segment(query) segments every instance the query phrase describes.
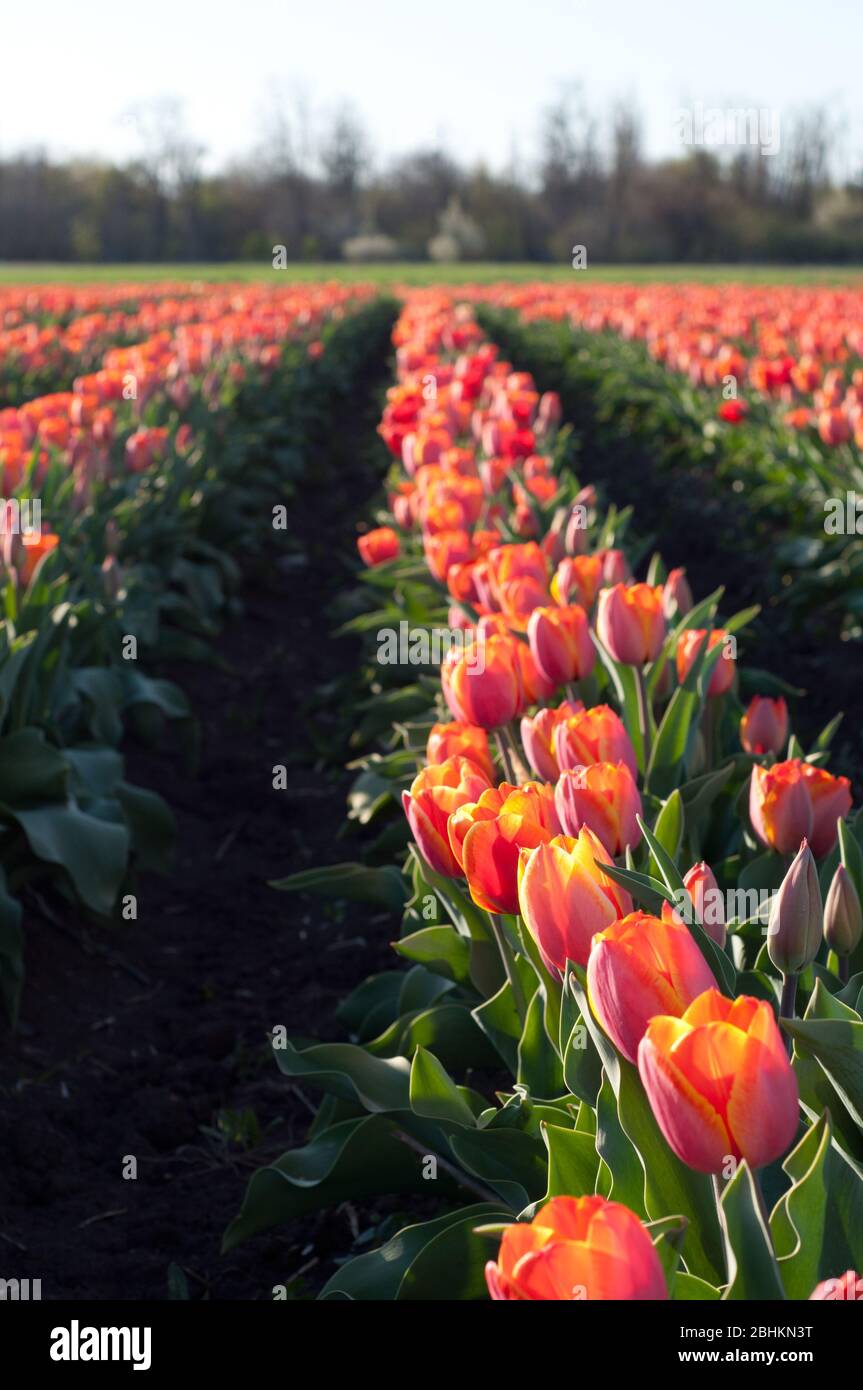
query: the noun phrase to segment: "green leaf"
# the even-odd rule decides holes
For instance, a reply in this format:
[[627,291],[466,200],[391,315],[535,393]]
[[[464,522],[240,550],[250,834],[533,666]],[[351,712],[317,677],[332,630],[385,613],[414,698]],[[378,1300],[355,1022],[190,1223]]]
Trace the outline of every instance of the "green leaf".
[[421,1156],[398,1139],[398,1126],[381,1116],[365,1116],[336,1123],[305,1146],[285,1153],[277,1162],[252,1174],[240,1212],[228,1226],[221,1245],[224,1254],[256,1234],[324,1207],[335,1207],[343,1201],[357,1201],[370,1196],[421,1191],[425,1187]]
[[543,1138],[548,1149],[548,1185],[544,1200],[557,1196],[577,1196],[590,1195],[595,1192],[599,1160],[594,1137],[590,1133],[544,1123],[541,1128]]
[[379,1058],[372,1056],[363,1048],[350,1044],[318,1044],[299,1052],[289,1041],[273,1049],[279,1069],[290,1078],[301,1078],[342,1099],[358,1102],[371,1113],[409,1109],[409,1087],[410,1065],[404,1057]]
[[112,823],[82,810],[71,798],[65,805],[55,804],[29,809],[15,809],[4,805],[3,811],[14,818],[24,831],[31,849],[38,859],[63,867],[69,875],[80,898],[94,912],[109,916],[124,876],[129,857],[130,837],[125,825]]
[[430,926],[392,943],[394,950],[405,958],[424,965],[427,969],[457,983],[466,984],[470,983],[470,943],[451,926]]
[[[464,1257],[479,1247],[483,1264],[491,1257],[492,1247],[486,1251],[478,1237],[476,1242],[467,1240],[468,1231],[461,1229],[499,1221],[511,1222],[511,1212],[502,1207],[481,1203],[452,1212],[430,1221],[406,1227],[377,1250],[367,1252],[348,1261],[331,1276],[319,1295],[319,1299],[393,1300],[399,1297],[403,1281],[427,1248],[437,1243],[437,1238],[457,1228],[458,1249],[448,1248],[446,1266],[440,1266],[441,1246],[433,1253],[432,1263],[443,1276],[437,1297],[449,1299],[471,1297],[467,1290],[475,1287],[475,1277]],[[421,1268],[412,1288],[427,1287],[426,1281],[429,1265]]]
[[410,1071],[409,1095],[411,1108],[417,1115],[440,1122],[447,1122],[470,1128],[476,1128],[476,1121],[473,1113],[457,1087],[436,1057],[425,1048],[417,1046]]
[[[679,853],[684,831],[684,807],[680,791],[676,789],[663,804],[653,828],[653,834],[656,840],[667,852],[673,862]],[[651,855],[648,867],[648,874],[652,876],[661,876],[660,868],[655,858]]]
[[68,793],[69,771],[64,754],[48,743],[43,732],[34,728],[23,728],[0,739],[0,800],[14,807],[36,805],[47,802],[65,802]]
[[768,1301],[784,1300],[785,1294],[769,1232],[762,1214],[754,1176],[744,1160],[722,1194],[721,1201],[723,1242],[725,1247],[729,1281],[722,1300],[731,1301],[747,1300]]
[[517,1081],[536,1097],[554,1097],[564,1090],[564,1082],[560,1058],[547,1033],[544,1024],[544,1001],[541,991],[537,989],[530,1001],[518,1049]]
[[374,868],[353,861],[306,870],[269,883],[270,887],[282,892],[307,892],[335,900],[364,902],[397,913],[402,911],[408,896],[404,875],[393,865]]
[[531,1202],[539,1199],[547,1187],[547,1162],[545,1149],[541,1141],[520,1130],[506,1128],[463,1131],[450,1137],[450,1147],[459,1165],[492,1188],[513,1211],[519,1212]]
[[773,1210],[770,1219],[770,1227],[781,1276],[787,1297],[806,1301],[818,1281],[824,1237],[827,1208],[827,1160],[830,1152],[831,1132],[829,1117],[826,1112],[816,1124],[810,1128],[781,1165],[792,1184]]
[[858,1126],[863,1126],[863,1021],[832,1019],[788,1020],[782,1019],[782,1026],[795,1042],[795,1046],[814,1057],[830,1080]]

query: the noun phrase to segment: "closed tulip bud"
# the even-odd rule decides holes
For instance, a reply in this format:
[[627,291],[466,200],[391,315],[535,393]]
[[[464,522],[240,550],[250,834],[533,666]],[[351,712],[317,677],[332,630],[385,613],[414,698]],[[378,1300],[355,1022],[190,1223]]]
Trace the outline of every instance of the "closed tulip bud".
[[563,833],[575,837],[583,826],[588,826],[600,840],[608,854],[614,857],[628,847],[633,848],[640,842],[641,832],[637,819],[642,810],[641,798],[629,768],[622,761],[617,763],[597,763],[562,772],[555,789],[555,804]]
[[863,933],[863,915],[859,898],[853,879],[844,865],[840,863],[837,867],[829,888],[824,909],[824,937],[828,947],[841,957],[848,957],[855,951]]
[[815,860],[806,840],[804,840],[771,904],[767,938],[768,954],[773,964],[785,975],[796,975],[813,961],[821,945],[823,922],[822,900]]
[[541,781],[556,782],[560,771],[554,749],[555,731],[559,724],[583,710],[581,701],[565,701],[555,708],[544,707],[539,709],[534,716],[524,715],[521,720],[520,730],[522,745],[533,772]]
[[619,716],[608,705],[598,705],[586,710],[579,710],[556,722],[553,736],[555,756],[560,771],[598,762],[624,762],[635,779],[637,775],[637,762],[633,745]]
[[563,972],[568,959],[582,965],[587,963],[593,936],[633,909],[629,894],[602,871],[600,866],[607,858],[603,845],[586,826],[576,838],[560,835],[534,848],[525,848],[520,851],[518,871],[518,893],[519,909],[549,970]]
[[548,1201],[531,1221],[512,1224],[504,1229],[497,1261],[487,1262],[485,1273],[491,1300],[558,1301],[662,1301],[669,1297],[660,1259],[647,1230],[629,1208],[600,1196],[590,1195],[579,1197],[557,1196]]
[[734,639],[722,629],[714,629],[708,633],[706,629],[686,629],[680,636],[676,650],[676,662],[678,681],[683,684],[701,650],[706,638],[709,652],[719,645],[723,647],[722,654],[712,672],[707,693],[711,698],[724,694],[730,687],[733,682],[735,670],[734,652],[732,646]]
[[419,772],[408,791],[402,792],[403,808],[420,852],[431,869],[448,877],[460,877],[460,865],[450,846],[448,832],[449,818],[456,809],[465,804],[475,803],[489,786],[488,778],[471,759],[454,756],[439,764],[429,766]]
[[601,563],[601,586],[611,586],[620,583],[628,585],[632,577],[631,572],[624,551],[617,548],[605,548],[596,553]]
[[696,1170],[717,1175],[727,1170],[728,1159],[745,1160],[753,1170],[771,1163],[783,1155],[794,1140],[799,1125],[799,1100],[797,1083],[769,1002],[744,995],[732,1001],[711,987],[691,1003],[681,1017],[659,1016],[652,1018],[638,1047],[638,1069],[655,1117],[668,1144],[680,1160]]
[[770,753],[779,754],[788,740],[789,719],[786,701],[782,697],[776,698],[753,696],[740,722],[740,741],[745,752],[758,756]]
[[581,504],[574,504],[565,527],[565,553],[571,556],[585,554],[587,546],[586,509]]
[[706,933],[723,949],[725,945],[726,933],[724,898],[712,870],[705,862],[701,861],[689,869],[682,880],[690,898],[695,913],[687,915],[682,901],[679,905],[683,915],[668,901],[663,902],[661,913],[663,920],[689,921],[698,919]]
[[470,646],[463,653],[454,647],[447,652],[441,665],[441,681],[444,698],[455,719],[487,729],[493,729],[510,722],[523,709],[524,693],[518,647],[524,645],[513,638],[491,635]]
[[361,558],[366,566],[373,567],[397,557],[400,552],[400,542],[397,534],[391,527],[381,527],[372,530],[358,538],[357,545]]
[[632,1062],[636,1062],[638,1046],[651,1018],[659,1014],[679,1017],[700,993],[715,986],[716,981],[687,926],[679,920],[666,920],[638,911],[627,914],[594,936],[587,965],[588,994],[593,1013],[620,1052]]
[[596,650],[592,641],[585,611],[578,604],[564,607],[537,607],[532,611],[527,627],[527,635],[534,661],[542,675],[557,686],[584,678],[592,673],[596,658]]
[[662,605],[662,587],[640,583],[628,586],[619,583],[600,591],[597,614],[597,630],[600,638],[614,659],[622,664],[640,666],[656,658],[665,637],[666,628]]
[[693,606],[693,596],[686,577],[686,572],[684,568],[676,568],[670,572],[663,588],[663,608],[667,619],[681,618],[690,612]]

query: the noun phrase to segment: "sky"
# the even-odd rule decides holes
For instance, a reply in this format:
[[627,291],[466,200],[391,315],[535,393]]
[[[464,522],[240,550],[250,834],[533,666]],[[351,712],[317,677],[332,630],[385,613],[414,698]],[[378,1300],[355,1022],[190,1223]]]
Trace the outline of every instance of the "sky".
[[818,102],[846,129],[849,149],[863,150],[863,88],[859,82],[863,3],[855,0],[723,0],[714,4],[658,0],[401,0],[157,0],[127,6],[112,0],[40,0],[39,5],[8,4],[3,12],[0,89],[0,156],[38,147],[55,156],[98,155],[124,160],[140,152],[139,129],[128,111],[157,97],[179,97],[187,130],[206,150],[206,167],[216,168],[260,144],[276,94],[303,95],[315,121],[322,121],[347,101],[367,128],[380,159],[437,144],[467,162],[504,168],[514,154],[528,162],[536,151],[540,112],[567,83],[580,82],[591,102],[604,111],[621,96],[633,101],[643,117],[646,152],[654,157],[679,152],[680,108],[759,106],[790,122],[793,110]]

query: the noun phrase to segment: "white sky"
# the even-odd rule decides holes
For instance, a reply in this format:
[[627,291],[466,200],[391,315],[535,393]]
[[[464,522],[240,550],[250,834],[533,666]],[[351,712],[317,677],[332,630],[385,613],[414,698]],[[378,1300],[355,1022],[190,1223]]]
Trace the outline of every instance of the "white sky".
[[182,97],[187,128],[207,149],[211,168],[259,143],[268,93],[279,86],[305,92],[313,109],[322,115],[347,99],[365,122],[375,150],[384,157],[441,141],[453,154],[501,167],[516,148],[523,160],[534,155],[539,111],[566,81],[580,80],[600,110],[622,95],[635,99],[644,119],[648,154],[673,153],[677,148],[673,118],[682,105],[766,106],[788,119],[795,106],[826,102],[833,118],[845,119],[850,148],[863,152],[862,0],[725,0],[698,4],[679,0],[376,0],[145,0],[140,5],[109,0],[9,1],[0,22],[0,154],[38,145],[57,155],[100,154],[122,159],[138,151],[136,132],[122,114],[135,104],[165,94]]

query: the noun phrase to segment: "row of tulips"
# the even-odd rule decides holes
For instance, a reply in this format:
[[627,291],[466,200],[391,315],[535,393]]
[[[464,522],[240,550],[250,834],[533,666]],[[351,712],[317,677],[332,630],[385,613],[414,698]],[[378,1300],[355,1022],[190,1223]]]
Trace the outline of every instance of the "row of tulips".
[[[386,602],[349,623],[354,632],[372,632],[399,614],[431,632],[442,621],[457,639],[435,672],[370,670],[370,709],[383,704],[383,747],[360,758],[351,814],[382,832],[365,848],[371,862],[294,874],[277,888],[360,899],[404,914],[396,951],[412,968],[371,977],[341,1010],[353,1042],[298,1047],[274,1033],[274,1054],[284,1075],[326,1093],[307,1144],[254,1175],[225,1247],[315,1206],[378,1193],[424,1192],[436,1177],[441,1213],[342,1265],[323,1289],[322,1298],[718,1299],[839,1297],[863,1262],[860,1048],[863,1035],[863,852],[848,779],[825,769],[834,723],[807,754],[793,734],[784,699],[739,700],[738,642],[754,611],[720,617],[721,589],[695,603],[684,576],[653,556],[645,582],[632,579],[625,544],[629,517],[603,511],[594,489],[571,476],[558,405],[484,339],[470,306],[441,291],[410,295],[394,334],[399,382],[389,392],[380,432],[391,454],[389,509],[358,541],[369,593]],[[399,801],[411,838],[402,870],[386,861],[398,839]]]
[[[42,530],[5,533],[2,558],[4,617],[0,625],[0,921],[0,997],[14,1020],[21,994],[24,912],[34,880],[61,900],[53,909],[105,919],[136,918],[138,870],[168,868],[173,832],[172,816],[158,796],[126,782],[120,744],[127,731],[153,742],[168,719],[188,731],[192,712],[178,687],[151,674],[152,663],[169,658],[210,660],[210,642],[226,613],[237,607],[238,564],[253,529],[258,539],[305,462],[311,416],[331,409],[335,379],[360,360],[362,337],[386,329],[389,310],[376,306],[362,319],[365,295],[311,289],[303,309],[229,316],[178,328],[125,352],[123,367],[135,371],[142,392],[130,402],[114,389],[116,370],[112,363],[78,383],[78,390],[28,402],[19,410],[0,413],[4,478],[23,495],[38,489],[42,508]],[[260,362],[274,334],[285,332],[276,357]]]

